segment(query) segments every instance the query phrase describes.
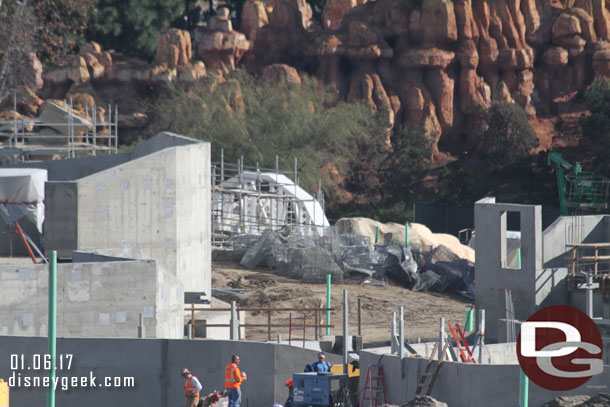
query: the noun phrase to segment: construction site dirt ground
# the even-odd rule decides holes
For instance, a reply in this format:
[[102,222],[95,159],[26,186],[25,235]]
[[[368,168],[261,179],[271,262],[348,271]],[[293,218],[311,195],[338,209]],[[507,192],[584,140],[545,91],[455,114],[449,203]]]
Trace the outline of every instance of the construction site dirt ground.
[[[414,340],[438,338],[439,318],[444,317],[447,323],[458,323],[463,327],[466,311],[471,308],[472,302],[460,296],[448,293],[414,292],[402,286],[397,282],[390,281],[384,286],[363,285],[357,280],[345,280],[343,284],[332,284],[331,293],[331,307],[335,308],[331,315],[332,335],[342,334],[342,314],[343,290],[347,288],[349,307],[349,324],[350,334],[357,334],[358,324],[357,303],[361,298],[361,324],[363,343],[378,344],[389,343],[392,319],[392,312],[399,312],[399,307],[404,306],[405,324],[405,338]],[[234,299],[241,308],[314,308],[326,303],[326,285],[308,283],[278,275],[275,270],[263,269],[249,270],[238,264],[230,263],[212,263],[212,288],[234,288],[245,289],[242,294],[224,293],[214,297],[229,302]],[[303,313],[292,312],[292,339],[303,339]],[[267,327],[247,328],[245,340],[264,341],[268,339]],[[246,324],[267,324],[267,312],[246,312]],[[289,324],[289,312],[272,312],[272,324]],[[288,328],[272,328],[271,336],[274,341],[279,333],[283,339],[288,339]],[[306,328],[306,340],[314,340],[314,328]],[[306,315],[307,325],[314,325],[314,313]]]

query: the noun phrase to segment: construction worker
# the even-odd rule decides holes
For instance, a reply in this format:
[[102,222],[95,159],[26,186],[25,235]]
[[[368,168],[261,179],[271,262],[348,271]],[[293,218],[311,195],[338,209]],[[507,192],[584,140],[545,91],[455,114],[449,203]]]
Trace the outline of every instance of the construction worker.
[[246,380],[247,376],[245,372],[241,372],[238,366],[240,362],[240,357],[237,355],[233,355],[230,364],[226,366],[225,375],[225,384],[229,401],[228,403],[228,407],[240,407],[241,395],[240,387],[242,382]]
[[325,360],[325,356],[324,352],[320,352],[318,355],[318,361],[311,364],[312,370],[314,372],[330,372],[330,367],[331,367],[330,363]]
[[287,399],[284,405],[284,407],[292,407],[293,401],[293,379],[290,379],[285,382],[286,387],[288,387],[289,394]]
[[187,399],[186,403],[186,407],[196,407],[199,403],[199,397],[202,386],[197,377],[193,376],[190,371],[186,367],[182,371],[182,375],[186,380],[184,385],[185,395]]

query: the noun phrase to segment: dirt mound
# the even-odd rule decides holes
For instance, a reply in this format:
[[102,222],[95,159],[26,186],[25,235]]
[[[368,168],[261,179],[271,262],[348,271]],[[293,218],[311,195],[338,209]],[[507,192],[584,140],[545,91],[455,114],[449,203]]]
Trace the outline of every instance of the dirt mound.
[[[371,243],[375,242],[376,229],[379,228],[378,242],[382,243],[389,240],[405,245],[405,225],[390,222],[385,224],[368,218],[342,218],[337,221],[335,225],[336,232],[339,234],[356,234],[369,236]],[[475,259],[473,249],[460,243],[456,237],[448,234],[433,233],[424,225],[416,223],[409,223],[408,236],[408,240],[409,246],[425,251],[429,251],[434,249],[440,245],[446,246],[461,259],[465,259],[473,263]]]

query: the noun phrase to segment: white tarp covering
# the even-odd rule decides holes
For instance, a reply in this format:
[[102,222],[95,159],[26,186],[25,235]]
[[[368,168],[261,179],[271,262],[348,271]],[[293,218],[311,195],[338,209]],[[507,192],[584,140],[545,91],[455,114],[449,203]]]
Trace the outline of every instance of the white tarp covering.
[[[11,224],[15,221],[19,220],[24,216],[31,220],[33,224],[37,226],[38,231],[42,234],[42,227],[44,219],[44,190],[47,179],[47,170],[42,169],[20,168],[8,168],[6,169],[0,169],[0,203],[6,210],[0,211],[1,216],[6,223]],[[7,212],[9,219],[6,219]]]
[[[329,227],[329,223],[322,207],[318,201],[302,188],[296,185],[285,175],[273,173],[244,172],[241,176],[234,177],[222,183],[221,187],[226,190],[235,190],[235,196],[225,194],[221,196],[215,192],[213,209],[218,218],[215,225],[216,230],[253,233],[260,232],[268,227],[276,229],[286,224],[294,224],[312,227],[318,235],[322,235],[324,228]],[[239,191],[261,192],[263,197],[257,197],[256,194],[240,196]],[[297,199],[282,199],[282,197],[293,197]],[[291,208],[291,201],[295,202],[295,206]],[[237,224],[240,230],[234,229]],[[268,197],[271,193],[275,198]],[[264,191],[259,191],[259,187]]]

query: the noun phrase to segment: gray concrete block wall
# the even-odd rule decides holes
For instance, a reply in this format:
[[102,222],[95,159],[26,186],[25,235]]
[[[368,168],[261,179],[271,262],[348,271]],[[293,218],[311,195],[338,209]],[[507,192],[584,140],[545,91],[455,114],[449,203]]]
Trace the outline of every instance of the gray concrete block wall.
[[78,236],[77,249],[82,250],[111,250],[112,254],[140,258],[153,258],[169,271],[174,273],[188,291],[202,291],[211,296],[210,216],[209,143],[199,143],[160,151],[78,180]]
[[[147,337],[167,337],[182,338],[182,289],[171,273],[158,271],[154,261],[125,261],[121,262],[58,264],[57,295],[57,335],[67,337],[137,337],[140,313],[144,314],[144,321]],[[0,265],[0,289],[3,294],[0,298],[0,335],[47,336],[48,284],[48,265]]]
[[[242,403],[243,407],[271,406],[276,402],[283,403],[287,397],[287,390],[284,384],[295,372],[302,372],[305,364],[316,360],[317,352],[284,345],[244,342],[200,340],[108,339],[76,339],[58,338],[57,345],[57,354],[73,354],[73,367],[68,371],[58,371],[58,376],[88,376],[91,370],[97,377],[130,376],[135,377],[135,387],[119,389],[96,388],[74,389],[55,393],[58,406],[83,405],[90,407],[105,407],[109,405],[120,405],[176,407],[184,404],[184,380],[179,373],[183,367],[188,367],[202,382],[204,394],[224,387],[224,369],[229,362],[232,354],[239,354],[241,358],[240,368],[248,373],[248,379],[242,386]],[[33,353],[46,354],[46,338],[0,337],[0,377],[6,380],[11,376],[9,354],[22,354],[29,359]],[[45,391],[40,389],[11,388],[11,406],[44,405]],[[339,356],[328,355],[333,363],[339,363]]]
[[[536,279],[538,271],[542,269],[541,206],[505,204],[496,204],[494,198],[487,198],[475,203],[475,228],[477,237],[475,243],[476,256],[475,265],[475,303],[477,309],[486,309],[486,337],[493,341],[500,339],[497,320],[505,317],[505,309],[504,288],[511,288],[516,318],[520,320],[525,320],[535,312],[537,300],[536,293]],[[506,226],[502,216],[507,212],[518,212],[520,216],[521,246],[521,269],[515,269],[505,268],[502,263],[503,252],[505,252]]]

